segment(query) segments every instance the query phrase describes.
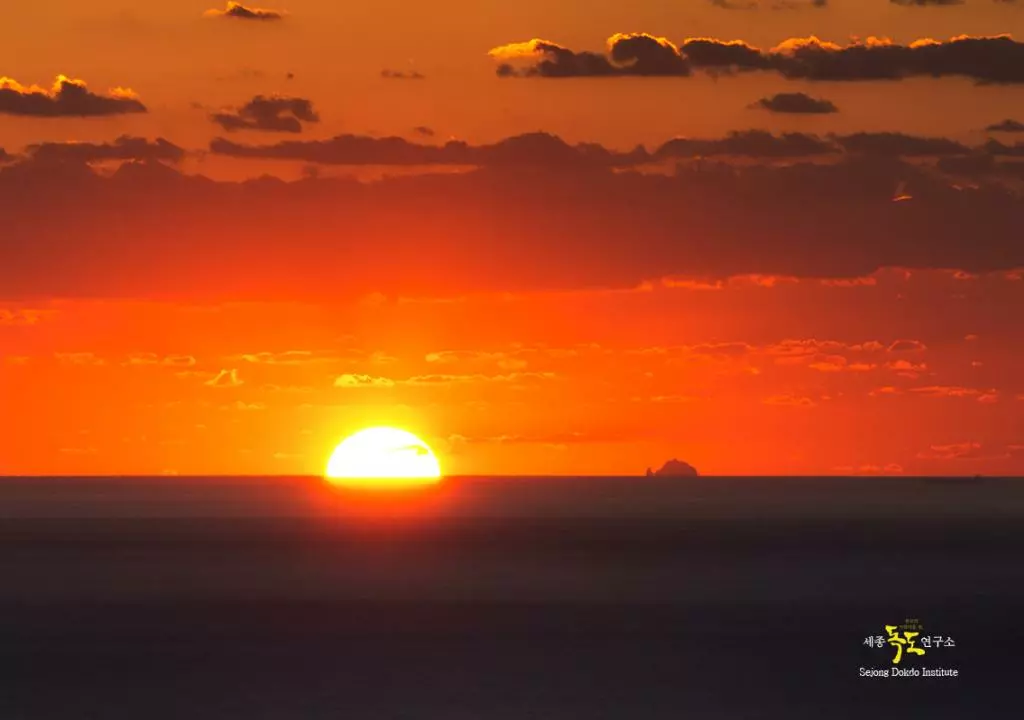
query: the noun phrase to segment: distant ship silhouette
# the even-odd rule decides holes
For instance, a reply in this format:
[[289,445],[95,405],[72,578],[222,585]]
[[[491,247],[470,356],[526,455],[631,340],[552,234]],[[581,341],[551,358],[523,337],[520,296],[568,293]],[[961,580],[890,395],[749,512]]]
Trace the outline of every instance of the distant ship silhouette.
[[646,477],[695,477],[699,475],[698,471],[692,466],[685,462],[675,459],[671,459],[665,463],[661,468],[654,472],[649,466],[646,471]]

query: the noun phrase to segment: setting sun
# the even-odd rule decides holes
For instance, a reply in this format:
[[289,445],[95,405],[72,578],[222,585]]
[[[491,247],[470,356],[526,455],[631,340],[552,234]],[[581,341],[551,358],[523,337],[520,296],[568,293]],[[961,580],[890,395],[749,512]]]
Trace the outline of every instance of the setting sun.
[[413,434],[403,430],[387,427],[375,427],[362,430],[350,436],[337,446],[331,456],[326,469],[326,477],[331,484],[366,489],[409,487],[433,484],[439,482],[441,474],[438,460],[428,445]]

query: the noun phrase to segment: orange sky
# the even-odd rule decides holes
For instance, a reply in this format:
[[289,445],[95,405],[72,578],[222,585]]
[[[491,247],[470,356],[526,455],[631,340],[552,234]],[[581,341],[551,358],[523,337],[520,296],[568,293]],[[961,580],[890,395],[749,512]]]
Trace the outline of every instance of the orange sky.
[[[648,32],[679,44],[691,37],[742,39],[766,51],[787,38],[813,35],[839,44],[874,34],[904,46],[917,38],[1024,34],[1024,3],[972,0],[955,7],[905,7],[881,0],[774,9],[726,9],[702,0],[632,2],[407,3],[265,2],[281,20],[203,17],[215,3],[189,1],[145,6],[101,0],[19,5],[6,10],[0,93],[0,474],[318,473],[338,440],[365,425],[392,424],[417,432],[435,448],[446,472],[458,474],[634,474],[676,456],[711,474],[1024,473],[1024,335],[1015,316],[1024,305],[1020,134],[985,129],[1008,118],[1024,122],[1024,80],[988,84],[963,75],[835,82],[788,79],[778,72],[693,73],[687,77],[498,77],[490,48],[540,37],[575,51],[606,52],[605,39],[617,32]],[[750,129],[799,134],[831,148],[802,154],[772,146],[721,152],[702,145],[700,161],[658,148],[673,137],[716,139]],[[309,100],[317,120],[291,121],[299,131],[232,129],[211,120],[218,111],[254,123],[240,108],[259,95]],[[469,161],[451,145],[423,167],[370,140],[369,159],[332,161],[323,142],[340,134],[404,137],[403,154],[453,139],[470,143]],[[108,88],[130,88],[143,111],[118,109],[83,118],[46,93],[58,73],[83,80],[94,98],[129,98]],[[508,138],[540,132],[621,153],[643,143],[658,169],[615,156],[609,166],[574,165],[545,134],[513,147]],[[833,102],[836,113],[782,113],[751,106],[762,97],[798,92]],[[120,135],[166,142],[173,156],[156,157],[152,145],[100,157]],[[860,158],[855,134],[901,133],[884,147]],[[210,151],[218,137],[260,157],[243,158]],[[119,162],[156,158],[169,166],[135,166],[110,179]],[[360,188],[330,178],[395,176]],[[914,138],[944,139],[957,147],[913,149]],[[68,156],[69,141],[93,143],[85,160]],[[299,183],[239,184],[266,173]],[[384,69],[424,75],[423,79],[383,78]]]

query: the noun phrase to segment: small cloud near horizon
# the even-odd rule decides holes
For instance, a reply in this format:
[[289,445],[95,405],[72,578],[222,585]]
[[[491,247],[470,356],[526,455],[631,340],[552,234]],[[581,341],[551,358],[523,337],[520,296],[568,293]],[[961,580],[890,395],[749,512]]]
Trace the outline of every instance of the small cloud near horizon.
[[284,11],[246,6],[238,2],[230,1],[223,10],[211,9],[204,12],[205,17],[261,21],[276,21],[283,20],[286,14]]
[[772,96],[763,98],[755,103],[754,107],[765,109],[771,112],[794,114],[829,114],[838,112],[838,107],[832,102],[823,98],[816,98],[801,92],[793,93],[778,93]]
[[381,71],[381,76],[383,79],[416,80],[426,79],[425,75],[416,70],[403,71],[388,69],[386,68]]

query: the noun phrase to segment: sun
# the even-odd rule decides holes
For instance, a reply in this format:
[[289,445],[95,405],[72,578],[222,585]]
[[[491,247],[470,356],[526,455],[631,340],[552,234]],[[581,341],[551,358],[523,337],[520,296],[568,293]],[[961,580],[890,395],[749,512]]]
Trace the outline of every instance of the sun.
[[383,489],[416,487],[435,484],[440,481],[441,473],[438,460],[428,445],[412,433],[391,427],[374,427],[362,430],[350,436],[340,443],[330,457],[326,470],[326,478],[333,485],[363,489]]

